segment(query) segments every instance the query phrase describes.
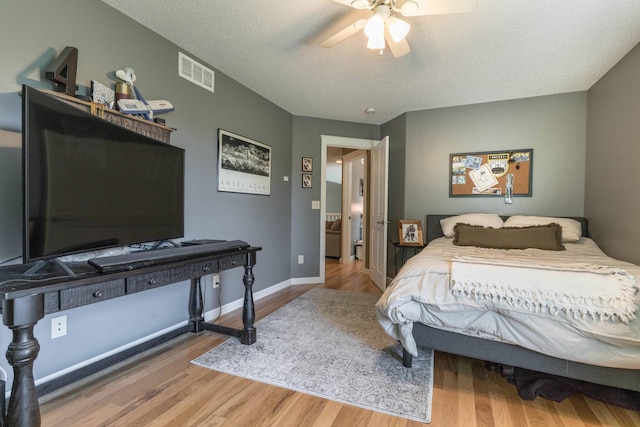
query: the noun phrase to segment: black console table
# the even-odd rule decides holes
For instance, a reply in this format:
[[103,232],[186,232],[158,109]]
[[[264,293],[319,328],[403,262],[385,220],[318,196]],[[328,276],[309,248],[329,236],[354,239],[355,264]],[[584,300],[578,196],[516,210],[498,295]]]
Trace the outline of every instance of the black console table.
[[[256,253],[262,248],[245,245],[240,247],[228,241],[195,253],[191,250],[186,256],[157,257],[164,249],[154,251],[154,261],[129,270],[99,273],[87,263],[69,263],[65,264],[76,276],[60,276],[60,271],[47,271],[46,267],[37,275],[27,276],[23,274],[33,265],[19,265],[0,267],[0,294],[3,323],[12,330],[13,336],[6,353],[7,360],[13,368],[14,375],[11,395],[6,413],[0,425],[25,427],[39,426],[41,421],[38,401],[33,374],[33,365],[40,348],[34,333],[34,325],[47,314],[69,309],[159,287],[186,280],[191,280],[188,313],[192,333],[207,330],[218,332],[238,337],[243,344],[252,344],[256,341],[255,316],[252,287],[254,282],[253,267],[256,262]],[[243,329],[237,329],[205,322],[203,315],[203,303],[200,280],[202,276],[213,274],[238,267],[244,267],[243,283],[245,288],[243,310]],[[168,249],[169,255],[175,249]]]

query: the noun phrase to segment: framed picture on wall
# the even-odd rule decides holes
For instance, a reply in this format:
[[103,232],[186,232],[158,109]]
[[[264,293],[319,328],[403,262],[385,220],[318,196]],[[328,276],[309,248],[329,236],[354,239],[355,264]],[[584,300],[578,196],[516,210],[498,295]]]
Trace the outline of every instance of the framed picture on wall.
[[313,168],[313,159],[310,157],[302,157],[302,171],[305,172],[312,172]]
[[310,174],[302,174],[302,188],[312,188],[312,175]]
[[480,197],[505,196],[508,183],[513,196],[532,196],[533,149],[528,149],[497,150],[488,152],[474,152],[450,154],[449,163],[449,197]]
[[219,128],[218,135],[218,191],[263,195],[270,195],[271,157],[271,147],[261,143]]

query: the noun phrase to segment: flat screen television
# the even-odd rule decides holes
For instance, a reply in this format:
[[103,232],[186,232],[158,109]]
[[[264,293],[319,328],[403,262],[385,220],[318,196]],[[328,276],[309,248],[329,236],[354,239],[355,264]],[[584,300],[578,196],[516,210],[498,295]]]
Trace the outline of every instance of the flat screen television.
[[26,263],[106,248],[174,239],[184,236],[184,150],[134,132],[83,111],[39,90],[23,85],[23,261]]

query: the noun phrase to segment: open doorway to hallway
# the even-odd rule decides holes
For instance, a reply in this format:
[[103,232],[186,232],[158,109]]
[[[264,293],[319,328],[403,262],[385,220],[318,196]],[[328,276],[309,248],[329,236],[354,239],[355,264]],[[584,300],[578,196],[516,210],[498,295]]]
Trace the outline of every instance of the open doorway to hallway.
[[326,186],[324,204],[326,211],[324,219],[326,223],[325,240],[325,257],[336,259],[345,264],[355,261],[365,261],[366,245],[365,229],[367,198],[366,189],[366,167],[368,155],[368,150],[329,146],[326,149],[325,182]]
[[[388,136],[381,140],[373,140],[325,135],[321,135],[321,173],[320,234],[320,268],[321,280],[324,281],[325,273],[326,228],[327,223],[326,192],[327,185],[326,181],[327,147],[337,147],[356,150],[365,150],[365,176],[363,181],[362,190],[364,200],[362,204],[362,235],[363,245],[362,250],[366,272],[371,275],[371,271],[376,273],[372,279],[380,289],[384,289],[385,285],[378,276],[384,277],[386,274],[376,274],[380,271],[379,264],[386,268],[386,263],[382,264],[382,255],[386,253],[386,239],[375,239],[376,245],[369,245],[374,224],[369,220],[371,203],[367,199],[377,201],[376,212],[380,212],[379,205],[383,208],[383,219],[377,222],[386,225],[387,177],[388,166],[386,162],[376,161],[376,177],[384,177],[375,179],[377,191],[372,197],[368,183],[371,179],[370,163],[369,158],[373,158],[373,153],[381,152],[381,147],[386,153],[388,149]],[[343,223],[342,229],[345,236],[341,249],[340,258],[343,262],[351,262],[351,254],[355,257],[355,239],[351,239],[351,231],[345,231],[346,227],[351,227],[350,220]],[[351,206],[350,197],[343,190],[343,201],[341,207],[341,220],[355,216],[346,207]],[[351,178],[344,179],[345,169],[343,167],[343,182],[351,182]],[[360,193],[360,181],[355,192]],[[359,236],[359,223],[355,228]],[[359,212],[354,219],[359,220]],[[348,154],[343,156],[343,163],[346,157]],[[378,154],[375,159],[382,158]],[[370,254],[376,255],[373,259]],[[376,263],[371,263],[372,258]],[[376,268],[372,269],[373,264]]]

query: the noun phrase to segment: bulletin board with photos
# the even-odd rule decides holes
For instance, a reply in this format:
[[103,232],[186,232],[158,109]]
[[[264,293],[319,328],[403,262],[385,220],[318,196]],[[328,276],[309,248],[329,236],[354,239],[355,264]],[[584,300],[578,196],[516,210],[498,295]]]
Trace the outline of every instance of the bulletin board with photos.
[[455,153],[450,155],[450,177],[449,184],[450,188],[449,197],[461,197],[478,196],[482,197],[493,196],[503,196],[506,192],[507,179],[511,179],[513,187],[512,192],[513,196],[532,196],[533,149],[519,149],[515,150],[500,150],[485,152]]

